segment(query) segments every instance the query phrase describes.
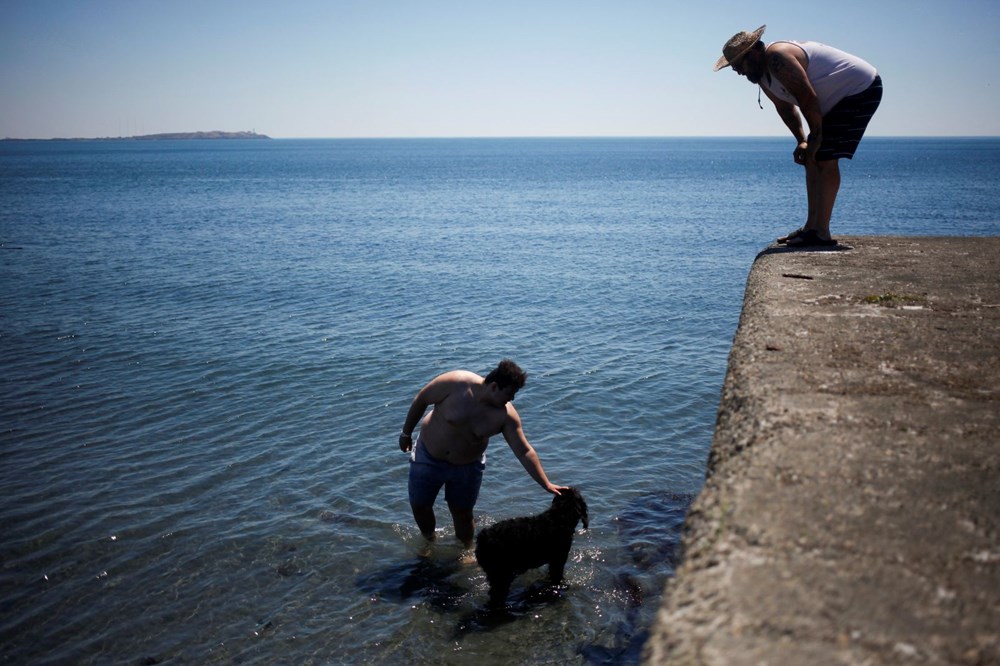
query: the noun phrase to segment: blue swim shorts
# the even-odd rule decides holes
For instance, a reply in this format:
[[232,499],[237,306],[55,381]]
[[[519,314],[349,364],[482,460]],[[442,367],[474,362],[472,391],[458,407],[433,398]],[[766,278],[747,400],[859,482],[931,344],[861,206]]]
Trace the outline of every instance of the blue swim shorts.
[[419,506],[432,506],[442,486],[445,486],[445,499],[449,506],[471,510],[477,501],[485,468],[485,454],[482,460],[464,465],[456,465],[431,457],[419,437],[411,452],[409,476],[409,498],[412,505]]

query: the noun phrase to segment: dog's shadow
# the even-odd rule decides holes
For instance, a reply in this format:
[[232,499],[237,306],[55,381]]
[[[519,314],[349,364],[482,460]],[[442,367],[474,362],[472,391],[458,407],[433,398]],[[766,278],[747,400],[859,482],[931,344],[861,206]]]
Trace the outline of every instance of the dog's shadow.
[[452,578],[462,568],[458,560],[436,560],[425,557],[418,557],[414,559],[358,576],[356,581],[359,588],[369,594],[379,598],[400,603],[409,601],[415,598],[427,603],[430,607],[440,612],[453,612],[459,607],[461,598],[468,594],[469,590],[455,583]]
[[[423,557],[416,558],[358,576],[356,583],[359,589],[378,599],[398,603],[404,603],[418,600],[439,613],[457,613],[472,590],[455,582],[456,575],[469,568],[456,560],[442,560]],[[504,606],[492,607],[488,604],[484,592],[482,604],[473,611],[462,614],[457,621],[454,632],[456,640],[469,633],[487,632],[533,614],[540,609],[564,601],[566,585],[553,585],[542,577],[522,589],[512,592]]]
[[470,633],[488,632],[526,617],[534,616],[539,610],[564,602],[567,588],[565,584],[555,585],[543,578],[531,583],[526,587],[512,592],[501,607],[485,603],[473,611],[462,615],[456,625],[453,638],[457,640]]

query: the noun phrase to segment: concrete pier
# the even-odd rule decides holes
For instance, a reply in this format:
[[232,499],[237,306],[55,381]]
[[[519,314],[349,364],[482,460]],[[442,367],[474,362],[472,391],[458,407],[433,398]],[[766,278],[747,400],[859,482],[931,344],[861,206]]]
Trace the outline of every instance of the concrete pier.
[[834,249],[798,250],[770,247],[757,258],[748,280],[741,320],[730,356],[704,488],[689,513],[685,529],[683,564],[670,582],[644,655],[647,664],[1000,664],[1000,238],[851,237]]

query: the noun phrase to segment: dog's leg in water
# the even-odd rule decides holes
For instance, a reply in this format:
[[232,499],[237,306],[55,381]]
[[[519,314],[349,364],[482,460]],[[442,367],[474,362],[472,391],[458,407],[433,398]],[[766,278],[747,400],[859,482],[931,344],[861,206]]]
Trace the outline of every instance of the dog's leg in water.
[[502,608],[505,604],[509,591],[511,585],[515,577],[514,573],[510,571],[505,571],[486,575],[490,586],[489,597],[489,606],[496,608]]
[[565,566],[568,556],[568,550],[550,561],[548,567],[548,571],[550,580],[553,585],[558,585],[562,583],[563,579]]

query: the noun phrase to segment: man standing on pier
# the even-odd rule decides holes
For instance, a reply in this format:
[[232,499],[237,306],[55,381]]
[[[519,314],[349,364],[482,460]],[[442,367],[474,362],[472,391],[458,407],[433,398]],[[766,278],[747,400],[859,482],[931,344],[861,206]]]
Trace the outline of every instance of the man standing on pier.
[[[409,480],[409,497],[413,514],[420,531],[426,539],[433,542],[436,523],[433,505],[439,491],[444,485],[446,501],[453,518],[456,536],[468,550],[472,548],[475,526],[473,510],[478,497],[485,465],[485,453],[490,436],[501,433],[525,470],[546,491],[557,495],[565,487],[553,485],[546,476],[536,452],[524,435],[519,414],[511,403],[516,393],[526,382],[526,374],[514,361],[504,360],[484,378],[472,372],[457,370],[439,375],[420,390],[410,406],[399,437],[400,450],[411,453]],[[432,405],[433,409],[421,422],[418,440],[414,444],[412,434],[427,407]]]
[[[807,221],[802,227],[777,240],[791,247],[825,246],[836,245],[830,234],[830,220],[841,182],[838,159],[851,159],[882,97],[882,81],[875,68],[860,58],[817,42],[778,41],[765,46],[761,39],[766,25],[754,31],[737,33],[723,46],[723,55],[715,64],[715,72],[728,66],[755,85],[760,85],[797,141],[793,156],[795,162],[805,167],[808,208]],[[803,132],[800,111],[809,126],[808,136]]]

